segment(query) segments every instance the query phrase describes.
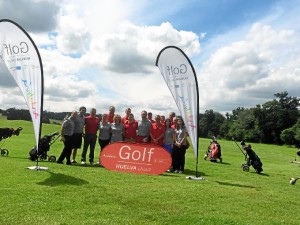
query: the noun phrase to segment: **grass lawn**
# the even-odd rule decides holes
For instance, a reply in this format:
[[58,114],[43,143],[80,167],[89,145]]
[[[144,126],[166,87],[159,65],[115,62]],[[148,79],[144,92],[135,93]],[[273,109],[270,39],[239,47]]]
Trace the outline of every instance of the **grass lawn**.
[[[260,157],[263,163],[263,173],[259,176],[252,167],[249,172],[242,171],[241,166],[244,161],[244,157],[233,141],[218,140],[222,147],[223,163],[213,163],[202,160],[210,139],[199,139],[199,162],[198,167],[199,175],[205,178],[204,182],[186,179],[186,176],[195,175],[196,161],[192,147],[186,153],[186,169],[184,174],[165,173],[157,176],[114,172],[98,166],[65,165],[44,161],[38,165],[48,167],[47,171],[30,170],[26,168],[37,164],[28,160],[28,152],[35,144],[32,123],[24,121],[14,121],[0,120],[0,127],[23,127],[21,134],[1,141],[0,146],[9,150],[9,156],[0,156],[0,166],[1,176],[0,189],[1,193],[0,210],[0,225],[7,225],[21,224],[26,225],[86,224],[90,225],[107,224],[201,224],[257,224],[261,225],[272,224],[300,224],[300,205],[299,201],[300,181],[294,185],[289,184],[289,178],[300,176],[298,164],[289,162],[295,159],[296,149],[292,147],[260,144],[252,144],[253,148]],[[48,154],[58,157],[62,149],[62,143],[58,140],[52,145]],[[43,135],[60,130],[60,126],[51,124],[43,124]],[[80,160],[81,149],[76,160]],[[96,155],[100,154],[97,144]]]

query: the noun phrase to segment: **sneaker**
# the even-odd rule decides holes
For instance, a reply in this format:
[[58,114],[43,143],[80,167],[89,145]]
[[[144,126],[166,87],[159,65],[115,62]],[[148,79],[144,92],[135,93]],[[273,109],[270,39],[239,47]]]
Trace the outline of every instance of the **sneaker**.
[[85,165],[86,163],[87,162],[83,161],[82,160],[81,165]]
[[71,163],[75,164],[78,163],[74,160],[72,160]]
[[179,170],[178,173],[181,174],[184,172],[181,170]]
[[176,170],[173,172],[178,173],[179,173],[179,170]]

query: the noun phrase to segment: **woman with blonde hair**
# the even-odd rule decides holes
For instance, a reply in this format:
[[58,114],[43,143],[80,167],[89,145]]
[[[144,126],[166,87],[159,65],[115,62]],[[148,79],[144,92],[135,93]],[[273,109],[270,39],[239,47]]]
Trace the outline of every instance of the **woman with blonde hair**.
[[110,143],[116,142],[120,142],[124,140],[124,126],[121,121],[122,120],[120,115],[118,114],[116,114],[113,119],[113,124],[112,122],[110,132],[111,136]]

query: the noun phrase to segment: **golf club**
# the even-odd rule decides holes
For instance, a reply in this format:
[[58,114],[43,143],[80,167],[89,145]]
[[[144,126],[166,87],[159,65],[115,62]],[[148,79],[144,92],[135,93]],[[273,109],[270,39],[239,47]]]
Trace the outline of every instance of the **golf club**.
[[245,157],[245,160],[247,160],[247,155],[243,150],[238,144],[233,137],[232,139],[238,147],[242,153]]

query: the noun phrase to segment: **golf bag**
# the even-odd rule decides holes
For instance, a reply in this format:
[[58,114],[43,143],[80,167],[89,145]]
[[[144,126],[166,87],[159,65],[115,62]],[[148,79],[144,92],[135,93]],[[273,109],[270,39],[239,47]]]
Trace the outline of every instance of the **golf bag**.
[[[0,128],[0,141],[4,139],[9,138],[14,135],[19,136],[20,132],[20,131],[24,128],[20,127],[16,129],[10,128]],[[1,154],[2,155],[8,155],[9,153],[10,152],[6,149],[2,149],[0,146]]]
[[205,155],[204,154],[204,159],[205,161],[208,157],[211,162],[217,162],[218,158],[220,162],[222,162],[221,147],[221,145],[220,145],[215,137],[213,137],[212,140],[209,145]]
[[42,138],[39,141],[39,146],[38,150],[36,146],[34,146],[29,152],[29,160],[35,161],[38,159],[43,160],[41,161],[48,159],[49,162],[54,162],[56,161],[56,157],[52,155],[53,156],[48,156],[47,152],[50,150],[50,146],[60,137],[59,132],[54,132],[54,133],[47,135],[46,135]]
[[249,167],[252,166],[255,170],[257,173],[261,173],[263,171],[262,167],[263,165],[259,157],[252,148],[250,144],[248,145],[245,144],[245,142],[241,141],[242,148],[244,149],[246,153],[245,156],[246,163],[241,166],[243,170],[248,172],[249,171]]

